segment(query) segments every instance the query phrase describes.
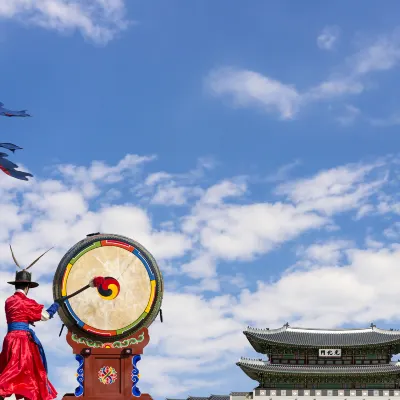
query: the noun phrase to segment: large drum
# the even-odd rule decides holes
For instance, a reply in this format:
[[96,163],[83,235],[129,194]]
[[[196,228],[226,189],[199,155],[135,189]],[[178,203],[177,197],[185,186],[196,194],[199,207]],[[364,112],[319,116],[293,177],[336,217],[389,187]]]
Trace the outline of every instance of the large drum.
[[53,294],[55,300],[73,293],[88,284],[90,280],[97,276],[105,277],[105,282],[100,288],[90,288],[65,301],[59,309],[59,315],[66,326],[73,332],[89,338],[104,342],[119,340],[131,335],[143,327],[147,327],[153,322],[160,310],[163,293],[163,283],[162,276],[155,260],[149,252],[140,244],[124,236],[105,234],[92,234],[72,247],[61,260],[54,277],[53,286]]

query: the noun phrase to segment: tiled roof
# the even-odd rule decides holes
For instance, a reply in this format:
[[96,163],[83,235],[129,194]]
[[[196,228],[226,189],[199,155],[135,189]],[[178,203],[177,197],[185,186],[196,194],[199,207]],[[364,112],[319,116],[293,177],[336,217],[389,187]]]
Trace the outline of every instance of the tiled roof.
[[[186,399],[181,399],[184,400],[230,400],[230,395],[213,395],[213,394],[208,397],[190,396]],[[175,400],[173,399],[165,399],[168,400]]]
[[395,342],[400,342],[400,331],[396,330],[385,330],[377,328],[374,326],[364,329],[335,329],[330,330],[310,329],[290,327],[286,324],[281,328],[271,330],[267,329],[258,329],[249,327],[243,332],[257,352],[261,352],[262,349],[260,345],[262,343],[274,345],[287,345],[311,347],[341,348],[346,347],[356,347],[372,345],[387,344]]
[[190,396],[189,395],[188,400],[207,400],[210,398],[208,397],[200,397],[194,396]]
[[230,396],[228,395],[211,395],[209,398],[209,400],[230,400]]
[[252,396],[253,392],[231,392],[230,395],[213,395],[213,394],[208,397],[204,397],[190,396],[186,399],[174,399],[168,398],[165,400],[230,400],[230,396],[248,396],[248,395]]
[[254,359],[241,358],[237,364],[246,374],[250,376],[249,373],[255,372],[281,374],[291,375],[294,374],[305,374],[309,375],[314,374],[341,375],[358,374],[362,375],[371,374],[379,374],[396,373],[400,374],[400,366],[393,364],[363,365],[348,365],[344,366],[328,365],[292,365],[272,364],[266,361],[262,361]]
[[213,394],[208,397],[204,397],[190,396],[186,399],[189,400],[230,400],[230,395],[213,395]]

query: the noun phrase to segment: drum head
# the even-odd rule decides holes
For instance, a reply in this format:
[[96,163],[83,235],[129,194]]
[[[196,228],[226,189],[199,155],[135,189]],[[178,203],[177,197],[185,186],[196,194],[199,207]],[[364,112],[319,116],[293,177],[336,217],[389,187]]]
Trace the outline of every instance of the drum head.
[[137,242],[123,236],[106,234],[98,234],[88,237],[71,248],[59,263],[53,282],[53,294],[55,299],[71,294],[88,284],[90,280],[97,276],[105,277],[105,283],[99,288],[90,288],[65,301],[58,311],[63,322],[70,330],[88,337],[105,342],[121,339],[130,335],[143,327],[148,327],[154,320],[160,310],[163,292],[163,282],[161,274],[155,260],[149,252]]

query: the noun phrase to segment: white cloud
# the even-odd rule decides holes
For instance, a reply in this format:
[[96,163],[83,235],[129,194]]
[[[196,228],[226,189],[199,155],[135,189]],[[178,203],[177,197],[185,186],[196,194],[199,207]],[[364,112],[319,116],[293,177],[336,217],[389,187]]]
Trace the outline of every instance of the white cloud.
[[[61,399],[67,393],[73,393],[75,388],[79,386],[76,379],[76,375],[78,363],[75,361],[74,365],[62,366],[56,367],[53,372],[54,376],[58,376],[57,377],[60,383],[56,388],[58,394],[57,399]],[[60,338],[59,340],[65,340]]]
[[216,276],[216,263],[214,259],[208,254],[201,254],[189,262],[182,265],[181,267],[181,271],[186,274],[190,277],[195,279],[206,278],[212,278]]
[[151,174],[146,178],[145,183],[145,185],[149,185],[150,186],[160,182],[161,181],[168,180],[172,178],[174,176],[170,174],[165,172],[158,172],[156,173]]
[[353,124],[356,119],[360,116],[360,109],[352,105],[345,105],[344,109],[344,113],[340,116],[335,119],[342,125],[345,126],[349,126]]
[[332,50],[339,37],[340,31],[340,29],[336,26],[328,26],[323,29],[321,33],[317,38],[317,43],[318,47],[324,50]]
[[128,27],[129,23],[125,18],[125,4],[124,0],[78,0],[71,1],[67,0],[0,0],[0,17],[17,20],[23,23],[32,24],[44,28],[61,32],[67,32],[80,31],[83,36],[88,39],[100,44],[105,44],[114,38],[120,31],[124,30]]
[[295,88],[291,85],[284,84],[276,80],[252,71],[246,70],[239,70],[231,68],[223,68],[212,72],[207,79],[207,84],[213,93],[219,96],[226,95],[230,95],[236,107],[258,106],[269,112],[278,112],[282,119],[290,119],[296,114],[299,108],[301,100],[301,96]]
[[273,204],[259,203],[260,204],[240,205],[227,204],[219,208],[199,207],[192,216],[187,219],[184,228],[187,233],[193,232],[193,222],[195,231],[199,233],[199,241],[203,247],[217,257],[229,260],[249,260],[255,256],[269,252],[276,246],[297,236],[303,232],[323,226],[328,220],[311,212],[303,212],[288,204],[277,203]]
[[342,96],[350,94],[359,94],[363,92],[364,86],[360,82],[356,81],[351,78],[344,77],[338,77],[336,78],[331,78],[312,88],[304,94],[304,100],[310,102],[308,101],[313,101],[327,99],[333,99]]
[[163,185],[158,186],[154,195],[150,203],[162,205],[175,205],[179,206],[187,204],[188,200],[191,198],[200,196],[203,191],[199,188],[195,188],[182,186],[178,186],[175,182],[171,182]]
[[213,95],[227,97],[233,101],[233,105],[237,107],[250,107],[255,106],[269,113],[276,113],[284,120],[292,119],[305,105],[321,100],[331,99],[350,94],[360,94],[364,89],[363,85],[359,82],[345,77],[331,78],[301,93],[294,85],[288,85],[254,71],[229,68],[223,68],[214,71],[207,77],[206,84]]
[[58,166],[58,170],[64,179],[68,182],[74,184],[89,197],[97,195],[99,192],[96,183],[115,183],[120,182],[125,178],[133,175],[138,172],[139,168],[144,164],[152,161],[156,158],[154,155],[148,156],[140,156],[132,154],[127,154],[123,159],[119,161],[117,165],[113,166],[108,165],[102,161],[92,161],[91,166],[90,167],[76,166],[68,164]]
[[368,121],[371,125],[379,127],[383,127],[394,126],[400,125],[400,115],[396,114],[394,114],[386,118],[369,118]]
[[[145,362],[144,373],[156,372],[161,375],[162,383],[154,385],[155,394],[161,393],[163,385],[170,388],[170,396],[185,395],[194,388],[187,384],[173,388],[177,375],[182,377],[180,381],[186,382],[190,375],[199,379],[213,368],[223,369],[231,363],[230,376],[238,375],[242,372],[236,370],[232,360],[248,352],[250,347],[241,333],[245,325],[276,328],[289,320],[292,326],[333,328],[346,324],[367,327],[371,321],[391,321],[400,319],[400,313],[396,304],[396,293],[387,289],[399,273],[397,268],[400,258],[399,251],[387,249],[358,249],[350,246],[350,242],[332,242],[327,247],[327,252],[321,251],[323,243],[318,251],[310,250],[313,261],[313,268],[307,271],[296,271],[285,274],[278,280],[270,283],[259,281],[256,290],[243,289],[238,297],[218,295],[209,300],[194,294],[167,294],[168,301],[163,308],[172,325],[166,326],[157,324],[152,331],[152,338],[156,343],[156,347],[151,351],[159,355]],[[173,357],[173,368],[176,374],[170,374],[164,369],[160,370],[163,357]],[[183,311],[182,304],[184,304],[185,318],[175,315]],[[203,388],[199,381],[196,385],[198,391]],[[268,307],[259,307],[267,304],[274,306]],[[214,389],[219,386],[214,381]]]
[[388,70],[398,65],[400,58],[400,29],[396,29],[390,35],[383,35],[374,40],[373,40],[366,44],[355,54],[348,59],[347,62],[351,67],[355,74],[360,75],[365,75],[372,72]]
[[[331,101],[362,94],[367,88],[365,81],[367,75],[375,72],[388,70],[397,66],[400,60],[400,31],[396,30],[392,34],[382,36],[375,40],[363,44],[359,51],[345,59],[340,73],[331,74],[323,81],[301,91],[293,84],[288,84],[266,75],[246,69],[224,68],[217,69],[211,72],[206,79],[206,84],[212,94],[229,98],[236,107],[258,107],[269,113],[276,113],[284,120],[293,119],[300,110],[304,107],[322,100]],[[326,34],[321,42],[326,48],[333,45],[332,37]],[[347,109],[352,121],[356,115],[356,108]],[[381,120],[375,120],[376,125],[382,124]],[[397,124],[398,117],[395,120],[391,124]],[[348,118],[341,121],[348,122]]]
[[384,235],[388,238],[394,240],[398,240],[400,237],[400,224],[398,221],[391,226],[384,230]]
[[374,206],[371,204],[364,204],[360,206],[355,217],[356,220],[358,220],[364,217],[374,211]]
[[237,182],[238,183],[225,180],[209,188],[204,194],[202,198],[202,204],[220,204],[224,199],[232,197],[242,196],[246,192],[247,188],[245,183]]
[[[385,192],[387,185],[399,185],[394,174],[387,183],[386,170],[396,161],[389,159],[363,164],[353,164],[321,171],[312,176],[281,184],[277,189],[278,200],[253,201],[251,195],[251,179],[228,178],[209,184],[201,173],[186,174],[182,180],[167,172],[147,178],[147,184],[154,188],[172,176],[180,185],[183,181],[187,187],[197,187],[202,180],[204,187],[197,201],[181,208],[181,217],[167,215],[162,221],[153,219],[151,204],[141,208],[134,197],[126,204],[123,196],[110,205],[98,206],[97,200],[111,188],[119,191],[124,182],[106,178],[120,174],[112,165],[104,169],[109,172],[96,175],[90,168],[70,166],[70,171],[82,171],[75,180],[70,174],[60,176],[60,180],[36,180],[35,185],[9,186],[10,177],[0,176],[0,205],[7,214],[0,238],[0,302],[13,290],[7,283],[15,275],[7,245],[11,240],[18,259],[24,266],[51,245],[56,245],[33,269],[33,278],[42,284],[29,295],[48,306],[52,301],[51,281],[56,266],[66,250],[88,233],[100,231],[123,234],[139,241],[155,255],[167,284],[163,304],[164,324],[156,320],[150,329],[151,341],[139,366],[142,376],[140,389],[157,397],[185,396],[198,390],[214,391],[225,383],[221,371],[231,368],[233,374],[236,370],[234,360],[252,350],[241,331],[247,325],[278,327],[287,320],[300,325],[332,327],[346,323],[365,325],[375,319],[391,320],[400,318],[394,291],[389,290],[399,273],[400,250],[389,243],[359,249],[348,239],[321,230],[341,222],[335,218],[344,211],[355,215],[376,197],[390,205],[393,196]],[[61,323],[56,319],[37,326],[38,335],[43,342],[51,364],[51,378],[61,395],[75,388],[73,373],[76,363],[64,339],[56,337]],[[285,272],[271,281],[271,260],[261,257],[290,240],[301,238],[303,245],[296,259],[308,268],[302,269],[283,264]],[[95,182],[97,193],[90,197],[76,190],[82,182],[82,175]],[[228,285],[235,285],[235,295],[223,291]],[[0,332],[5,332],[5,319],[0,314]],[[393,208],[387,207],[385,213],[394,212]],[[259,262],[258,270],[251,261]],[[266,304],[274,305],[270,307],[259,307]],[[323,233],[327,239],[318,238]],[[65,367],[65,376],[60,372]],[[65,195],[68,201],[61,199]]]
[[20,228],[32,218],[21,210],[20,211],[19,207],[11,203],[5,203],[1,202],[0,205],[0,213],[1,217],[0,232],[0,240],[3,240],[7,238],[10,231],[21,229]]
[[[297,271],[282,277],[278,282],[271,284],[259,283],[257,290],[253,293],[243,292],[237,308],[237,317],[252,319],[259,325],[269,324],[278,325],[287,319],[295,322],[291,325],[321,327],[334,327],[344,324],[365,324],[369,321],[388,320],[399,320],[400,314],[395,305],[395,294],[387,290],[399,272],[397,267],[400,255],[399,250],[392,250],[387,249],[355,249],[347,250],[348,263],[343,265],[320,266],[308,271]],[[275,307],[266,309],[262,312],[254,310],[254,304],[271,304],[272,301]],[[336,295],[340,287],[340,297]],[[278,303],[272,299],[281,299]],[[245,309],[248,315],[245,317]]]
[[329,215],[357,208],[367,202],[370,196],[377,193],[377,191],[386,181],[386,170],[382,171],[382,175],[374,179],[367,179],[368,173],[378,171],[380,166],[385,165],[380,162],[373,164],[348,165],[320,172],[312,178],[306,179],[301,179],[293,182],[289,182],[278,186],[276,192],[281,195],[286,195],[292,201],[302,210],[314,210]]
[[343,250],[351,247],[354,244],[350,241],[340,240],[332,240],[327,242],[313,244],[307,248],[299,250],[298,254],[303,256],[305,259],[313,264],[326,265],[337,265],[341,260],[344,254]]
[[267,182],[276,182],[283,181],[287,179],[290,172],[297,167],[303,163],[299,160],[295,160],[295,161],[282,166],[275,172],[267,176],[266,179]]
[[152,204],[156,205],[173,206],[186,206],[190,201],[199,197],[203,194],[203,189],[199,186],[199,182],[204,178],[205,172],[215,167],[215,161],[211,159],[203,159],[198,160],[197,167],[186,173],[180,173],[172,174],[164,171],[153,173],[147,176],[143,184],[136,184],[133,192],[143,200],[148,201]]

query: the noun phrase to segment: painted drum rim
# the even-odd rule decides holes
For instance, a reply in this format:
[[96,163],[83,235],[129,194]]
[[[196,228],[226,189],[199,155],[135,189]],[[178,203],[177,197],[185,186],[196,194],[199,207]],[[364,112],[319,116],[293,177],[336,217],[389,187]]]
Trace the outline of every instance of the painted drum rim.
[[[65,325],[71,330],[78,334],[104,342],[122,339],[133,334],[142,328],[150,326],[160,311],[163,294],[163,278],[156,261],[149,251],[139,243],[125,236],[112,234],[97,234],[89,237],[82,240],[71,247],[61,260],[54,275],[53,286],[53,293],[54,299],[60,298],[61,296],[66,295],[66,287],[69,273],[76,262],[87,253],[92,250],[100,247],[111,246],[119,247],[134,254],[142,263],[148,274],[150,282],[151,288],[149,300],[144,312],[133,322],[121,329],[110,331],[100,330],[85,324],[73,310],[68,300],[63,303],[59,310],[60,317]],[[86,282],[82,282],[83,287]]]

